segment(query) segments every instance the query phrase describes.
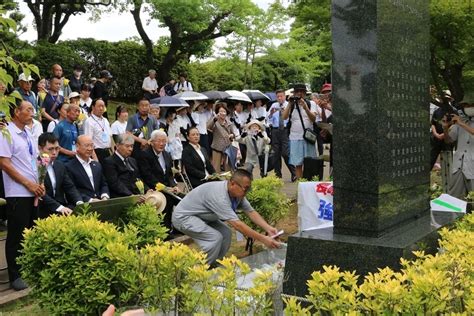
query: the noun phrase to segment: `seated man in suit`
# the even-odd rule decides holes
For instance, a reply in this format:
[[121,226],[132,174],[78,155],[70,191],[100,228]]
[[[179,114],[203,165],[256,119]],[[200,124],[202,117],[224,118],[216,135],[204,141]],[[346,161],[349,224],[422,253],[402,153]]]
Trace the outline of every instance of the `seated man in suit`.
[[57,137],[51,133],[44,133],[38,138],[38,143],[40,154],[48,154],[50,158],[50,163],[47,169],[47,174],[45,180],[45,184],[46,194],[43,196],[39,211],[40,213],[40,217],[45,218],[53,214],[71,215],[72,211],[70,207],[83,203],[82,198],[69,176],[63,163],[56,159],[59,152],[59,145]]
[[[137,160],[141,176],[147,186],[153,189],[155,188],[157,183],[161,183],[172,188],[173,193],[178,193],[179,190],[172,174],[172,160],[170,154],[164,150],[168,139],[166,133],[161,130],[156,130],[151,133],[150,140],[151,146],[145,150],[139,153]],[[169,228],[171,228],[171,215],[173,208],[179,201],[167,194],[165,194],[167,201],[166,207],[164,211],[165,215],[164,220],[164,225]]]
[[72,180],[79,191],[84,202],[94,201],[100,199],[104,200],[109,199],[109,190],[104,176],[102,172],[102,167],[99,162],[92,160],[91,157],[94,150],[94,145],[91,137],[86,135],[82,135],[77,138],[77,143],[76,156],[67,163],[66,167]]
[[[112,198],[128,196],[141,193],[137,187],[136,181],[141,180],[138,166],[136,160],[132,157],[130,157],[132,153],[134,144],[134,140],[132,136],[128,134],[117,134],[116,150],[114,154],[104,160],[104,172]],[[145,191],[147,188],[145,185]]]

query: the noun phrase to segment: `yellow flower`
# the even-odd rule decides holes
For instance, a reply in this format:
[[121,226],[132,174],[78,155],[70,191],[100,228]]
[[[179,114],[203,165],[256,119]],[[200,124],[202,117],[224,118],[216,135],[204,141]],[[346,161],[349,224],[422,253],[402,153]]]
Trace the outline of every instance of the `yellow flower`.
[[145,194],[144,193],[144,185],[142,181],[141,180],[137,180],[135,183],[141,195]]
[[165,185],[161,183],[157,183],[155,189],[158,191],[162,191],[166,189],[166,186]]
[[68,85],[70,80],[65,78],[63,81],[64,85],[67,86]]

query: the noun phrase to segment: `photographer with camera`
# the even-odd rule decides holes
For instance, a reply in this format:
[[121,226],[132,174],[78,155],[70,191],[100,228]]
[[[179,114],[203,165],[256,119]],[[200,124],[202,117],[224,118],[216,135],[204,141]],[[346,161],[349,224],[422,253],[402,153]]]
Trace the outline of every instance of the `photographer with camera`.
[[290,151],[289,164],[294,165],[295,167],[295,174],[297,179],[301,178],[303,174],[303,164],[304,158],[316,158],[316,149],[315,145],[317,136],[312,127],[316,117],[317,110],[315,105],[304,99],[306,92],[306,84],[295,84],[293,88],[294,89],[293,96],[290,97],[288,105],[283,111],[282,116],[284,120],[289,119],[289,145]]
[[455,143],[456,147],[453,158],[452,176],[448,185],[448,194],[461,199],[465,198],[470,191],[474,191],[474,93],[464,95],[464,99],[460,103],[464,117],[461,117],[456,114],[450,113],[446,114],[442,121],[443,129],[445,137],[445,142],[450,143]]

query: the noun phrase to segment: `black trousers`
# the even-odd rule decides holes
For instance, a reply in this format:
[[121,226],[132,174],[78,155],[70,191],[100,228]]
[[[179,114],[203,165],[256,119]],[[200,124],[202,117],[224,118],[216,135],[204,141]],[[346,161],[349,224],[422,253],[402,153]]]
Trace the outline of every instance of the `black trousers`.
[[275,173],[277,177],[282,177],[282,170],[281,172],[282,167],[281,158],[282,157],[292,176],[296,175],[295,174],[295,166],[288,164],[289,158],[289,145],[288,132],[286,128],[282,129],[276,128],[272,128],[271,135],[271,148],[275,156],[274,169]]
[[103,149],[101,148],[96,148],[95,151],[96,154],[98,159],[102,166],[104,160],[111,155],[111,151],[110,148]]
[[8,272],[10,283],[20,277],[19,271],[21,267],[17,264],[16,260],[19,255],[19,251],[21,250],[21,244],[23,240],[23,232],[25,228],[31,228],[33,225],[33,221],[38,218],[38,208],[34,206],[34,197],[11,197],[7,198],[7,214],[8,226],[5,250],[6,258],[8,266]]
[[210,156],[211,154],[211,149],[208,135],[206,134],[200,134],[200,140],[199,142],[200,146],[201,146],[206,149],[208,155]]

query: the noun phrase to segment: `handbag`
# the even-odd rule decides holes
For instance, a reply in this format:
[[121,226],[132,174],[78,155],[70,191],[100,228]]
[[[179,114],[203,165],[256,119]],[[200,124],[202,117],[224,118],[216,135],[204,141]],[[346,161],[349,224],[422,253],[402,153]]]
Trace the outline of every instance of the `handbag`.
[[301,121],[302,126],[304,130],[303,135],[303,139],[307,141],[307,142],[311,144],[315,144],[317,141],[317,134],[313,129],[309,128],[305,128],[300,108],[299,109],[299,106],[296,107]]

